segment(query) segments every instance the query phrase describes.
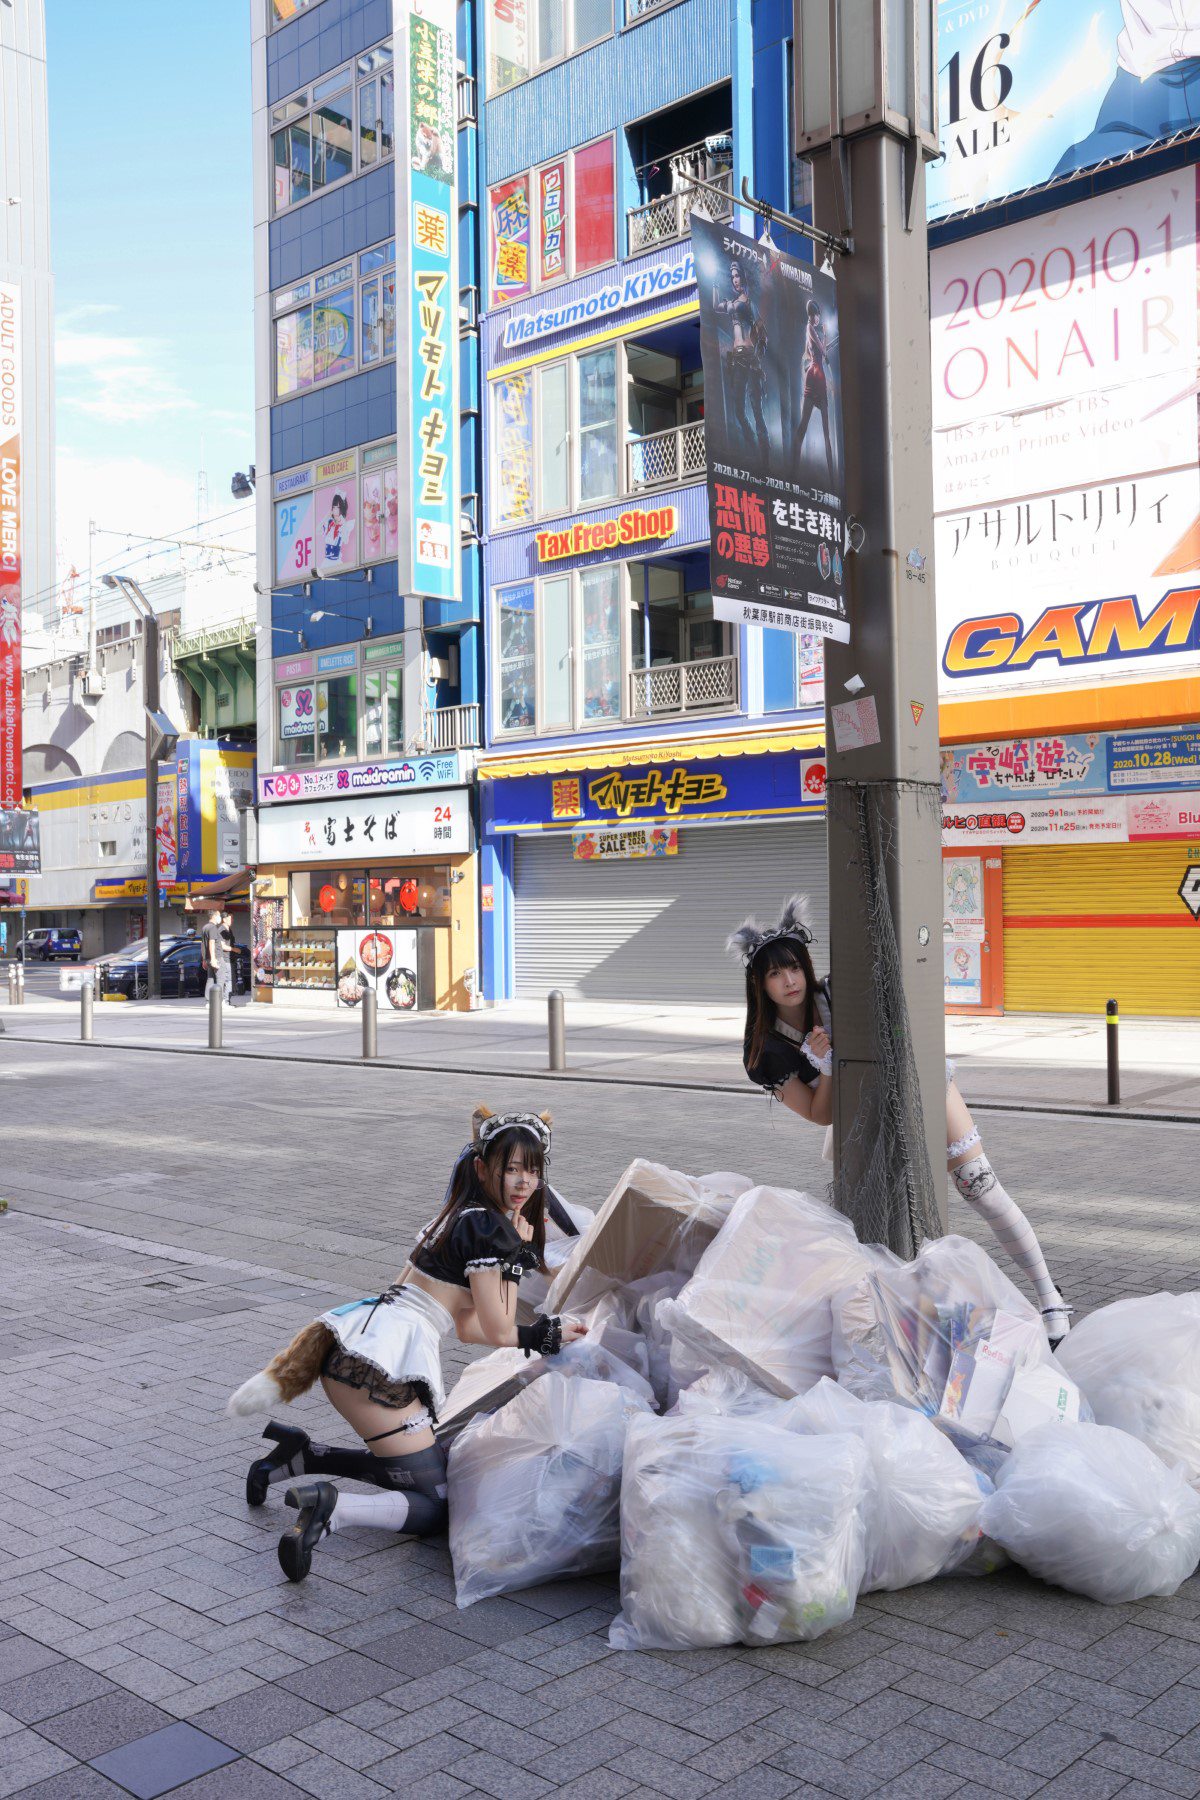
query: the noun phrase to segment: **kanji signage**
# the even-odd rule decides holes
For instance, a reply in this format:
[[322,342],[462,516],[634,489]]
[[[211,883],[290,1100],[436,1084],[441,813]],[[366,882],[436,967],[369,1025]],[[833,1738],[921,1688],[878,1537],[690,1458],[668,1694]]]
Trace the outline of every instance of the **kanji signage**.
[[464,788],[362,796],[264,807],[259,818],[259,864],[353,863],[371,865],[411,856],[465,855],[472,849],[469,796]]
[[777,818],[824,806],[824,756],[818,749],[808,751],[655,763],[596,770],[577,776],[538,774],[513,777],[483,784],[491,809],[491,829],[498,832],[539,828],[587,835],[599,826],[626,830],[661,821],[669,827],[687,826],[688,822],[718,819]]
[[840,362],[835,281],[826,273],[693,213],[692,236],[700,306],[709,502],[711,582],[715,617],[850,640],[845,593]]

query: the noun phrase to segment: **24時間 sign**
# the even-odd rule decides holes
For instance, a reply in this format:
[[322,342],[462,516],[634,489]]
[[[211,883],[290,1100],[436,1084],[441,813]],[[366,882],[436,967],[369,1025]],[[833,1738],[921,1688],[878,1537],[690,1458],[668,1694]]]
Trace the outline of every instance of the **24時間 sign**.
[[693,213],[692,235],[700,308],[710,523],[710,569],[716,617],[849,640],[843,555],[843,468],[836,284],[831,276]]
[[22,792],[21,581],[21,452],[20,289],[14,284],[0,283],[0,809],[20,807]]
[[400,582],[408,593],[443,600],[454,600],[459,589],[458,358],[457,135],[455,12],[453,0],[397,0],[394,13],[399,72],[397,133],[402,160],[397,169],[397,290],[405,295],[409,322],[409,358],[397,362],[399,487],[402,497],[399,544]]

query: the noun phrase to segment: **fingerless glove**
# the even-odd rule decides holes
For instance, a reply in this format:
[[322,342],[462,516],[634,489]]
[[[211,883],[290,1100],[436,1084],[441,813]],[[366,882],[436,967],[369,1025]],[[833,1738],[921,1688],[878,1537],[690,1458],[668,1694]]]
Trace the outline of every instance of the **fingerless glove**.
[[831,1044],[828,1052],[823,1056],[819,1056],[811,1046],[809,1033],[800,1047],[821,1076],[832,1076],[833,1048]]
[[562,1328],[561,1319],[555,1316],[537,1315],[532,1325],[518,1325],[517,1330],[517,1346],[523,1350],[527,1359],[533,1354],[552,1356],[558,1354],[562,1347]]

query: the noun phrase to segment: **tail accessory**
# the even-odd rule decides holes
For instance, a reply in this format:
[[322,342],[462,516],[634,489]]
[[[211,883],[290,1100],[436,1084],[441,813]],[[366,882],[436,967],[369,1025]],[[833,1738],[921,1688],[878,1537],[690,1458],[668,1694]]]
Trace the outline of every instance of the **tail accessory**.
[[289,1404],[313,1386],[320,1374],[325,1357],[335,1341],[333,1332],[320,1321],[315,1321],[302,1329],[285,1349],[276,1355],[263,1371],[249,1379],[232,1395],[225,1410],[231,1416],[243,1416],[272,1411],[281,1404]]
[[1071,1310],[1053,1282],[1035,1233],[1028,1220],[1000,1183],[986,1155],[981,1153],[951,1172],[960,1194],[988,1224],[1000,1245],[1022,1269],[1035,1292],[1052,1349],[1068,1334]]
[[807,947],[813,940],[813,933],[808,922],[810,911],[807,896],[799,894],[792,896],[786,904],[777,925],[764,927],[749,918],[727,941],[727,951],[739,957],[744,967],[748,968],[760,950],[769,943],[783,939],[790,939]]
[[517,1325],[517,1344],[524,1352],[527,1359],[533,1354],[548,1356],[558,1355],[562,1348],[562,1323],[559,1317],[538,1314],[531,1325]]

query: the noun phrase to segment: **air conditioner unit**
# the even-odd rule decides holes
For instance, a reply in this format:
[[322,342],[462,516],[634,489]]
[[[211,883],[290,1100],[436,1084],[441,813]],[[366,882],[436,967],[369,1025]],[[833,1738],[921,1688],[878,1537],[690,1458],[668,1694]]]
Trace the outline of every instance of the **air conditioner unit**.
[[83,699],[87,701],[98,701],[106,691],[106,675],[101,671],[93,667],[84,670],[82,676],[81,694]]

